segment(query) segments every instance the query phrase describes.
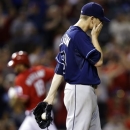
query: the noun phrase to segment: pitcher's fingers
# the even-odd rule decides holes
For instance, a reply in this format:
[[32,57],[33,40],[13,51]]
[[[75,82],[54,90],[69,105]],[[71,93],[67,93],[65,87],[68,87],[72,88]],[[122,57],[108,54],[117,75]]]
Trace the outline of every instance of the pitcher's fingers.
[[100,30],[102,29],[103,25],[101,22],[97,27],[97,30],[101,31]]

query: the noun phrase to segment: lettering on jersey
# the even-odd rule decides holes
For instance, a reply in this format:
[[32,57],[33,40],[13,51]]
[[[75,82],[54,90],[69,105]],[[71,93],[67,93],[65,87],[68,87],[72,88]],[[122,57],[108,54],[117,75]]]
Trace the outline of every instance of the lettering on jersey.
[[42,79],[38,79],[40,80],[37,80],[34,84],[35,89],[38,96],[39,97],[43,95],[44,95],[45,91],[45,85],[43,80]]
[[61,58],[63,66],[63,74],[65,74],[65,66],[67,66],[66,59],[66,55],[65,51],[61,51],[60,54],[61,54]]
[[34,81],[40,78],[43,78],[45,75],[45,71],[43,70],[39,70],[39,71],[32,73],[29,75],[26,81],[26,84],[29,86],[31,86]]
[[66,34],[62,37],[61,42],[63,43],[68,47],[70,41],[70,37]]

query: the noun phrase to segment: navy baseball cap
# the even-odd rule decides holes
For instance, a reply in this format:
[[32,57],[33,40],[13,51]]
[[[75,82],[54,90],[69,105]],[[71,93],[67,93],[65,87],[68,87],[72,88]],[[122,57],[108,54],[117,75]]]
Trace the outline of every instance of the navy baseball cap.
[[106,17],[104,15],[104,10],[101,5],[98,4],[94,2],[90,2],[86,4],[82,7],[81,12],[82,15],[93,16],[96,18],[100,19],[102,21],[110,22],[110,20]]

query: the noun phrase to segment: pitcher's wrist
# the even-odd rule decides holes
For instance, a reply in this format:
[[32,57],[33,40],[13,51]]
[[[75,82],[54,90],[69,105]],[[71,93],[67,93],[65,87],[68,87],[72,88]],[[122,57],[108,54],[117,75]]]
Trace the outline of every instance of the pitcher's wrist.
[[91,34],[92,37],[97,38],[99,36],[96,34]]

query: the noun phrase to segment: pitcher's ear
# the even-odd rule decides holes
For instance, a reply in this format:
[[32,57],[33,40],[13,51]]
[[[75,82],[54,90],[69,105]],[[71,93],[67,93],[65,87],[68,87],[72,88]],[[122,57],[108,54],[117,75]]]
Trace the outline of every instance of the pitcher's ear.
[[94,18],[92,15],[90,18],[92,22],[92,24],[94,24],[94,20],[93,22]]
[[92,16],[89,17],[89,22],[90,28],[92,28],[94,24],[94,17]]

